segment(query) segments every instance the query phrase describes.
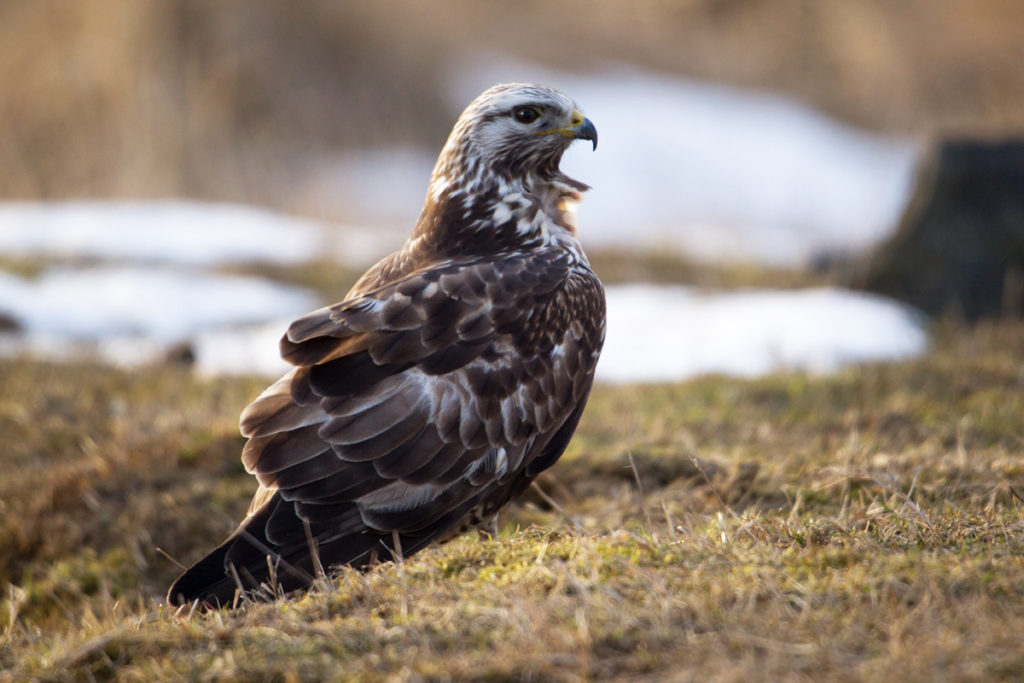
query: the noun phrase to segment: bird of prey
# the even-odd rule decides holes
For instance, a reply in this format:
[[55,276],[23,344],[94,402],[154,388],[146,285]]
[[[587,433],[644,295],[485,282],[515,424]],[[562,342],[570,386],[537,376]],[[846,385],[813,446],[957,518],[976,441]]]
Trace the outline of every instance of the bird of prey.
[[308,587],[326,566],[359,566],[411,554],[429,545],[493,523],[496,513],[560,457],[575,430],[589,394],[605,331],[605,294],[577,239],[574,206],[587,186],[564,175],[559,167],[564,150],[577,138],[597,144],[597,130],[567,95],[538,84],[516,83],[491,87],[474,100],[458,119],[435,165],[422,212],[406,245],[365,272],[343,301],[292,322],[280,344],[281,356],[295,367],[244,409],[240,423],[246,441],[241,460],[260,483],[246,518],[226,541],[185,572],[169,590],[168,603],[231,604],[240,591],[281,593]]

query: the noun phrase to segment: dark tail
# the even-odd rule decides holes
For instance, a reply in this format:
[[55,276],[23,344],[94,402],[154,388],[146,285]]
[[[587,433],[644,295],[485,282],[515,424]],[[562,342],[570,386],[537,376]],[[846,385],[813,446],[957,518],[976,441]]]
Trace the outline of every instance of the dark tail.
[[[393,538],[370,530],[363,525],[351,533],[328,535],[321,529],[314,529],[308,535],[306,523],[294,514],[292,504],[276,498],[242,523],[238,530],[222,544],[183,573],[170,588],[167,598],[169,604],[177,606],[198,600],[212,607],[232,606],[238,596],[244,593],[256,599],[269,599],[310,586],[324,570],[337,565],[365,566],[379,560],[392,560]],[[407,538],[403,536],[400,541],[404,555],[408,556],[428,543],[430,538]],[[273,540],[268,539],[268,523],[272,533]]]
[[[292,502],[282,500],[277,494],[251,516],[221,545],[183,573],[170,588],[167,598],[169,605],[183,605],[198,600],[213,607],[232,606],[239,595],[247,594],[256,599],[269,599],[310,586],[324,570],[340,565],[363,567],[378,561],[391,560],[395,554],[394,536],[367,527],[356,504],[349,502],[325,506],[310,522],[299,517]],[[407,558],[446,533],[479,502],[477,496],[467,498],[438,517],[430,519],[421,528],[398,535],[400,554]]]
[[170,605],[186,604],[199,599],[216,606],[233,604],[237,586],[233,580],[227,576],[224,559],[233,541],[230,539],[184,572],[173,584],[168,592],[167,601]]
[[291,544],[287,547],[281,547],[268,540],[266,532],[267,522],[277,505],[267,505],[243,523],[227,540],[184,572],[170,588],[167,598],[170,605],[186,604],[198,599],[212,606],[231,606],[239,593],[257,591],[264,587],[268,588],[268,595],[296,590],[310,585],[316,577],[309,542]]

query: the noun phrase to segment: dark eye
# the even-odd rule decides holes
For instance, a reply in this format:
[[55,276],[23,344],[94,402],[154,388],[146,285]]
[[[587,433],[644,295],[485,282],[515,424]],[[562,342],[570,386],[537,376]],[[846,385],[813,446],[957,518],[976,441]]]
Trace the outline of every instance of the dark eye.
[[536,108],[530,107],[521,107],[513,110],[513,116],[518,123],[529,124],[534,122],[540,117],[540,113]]

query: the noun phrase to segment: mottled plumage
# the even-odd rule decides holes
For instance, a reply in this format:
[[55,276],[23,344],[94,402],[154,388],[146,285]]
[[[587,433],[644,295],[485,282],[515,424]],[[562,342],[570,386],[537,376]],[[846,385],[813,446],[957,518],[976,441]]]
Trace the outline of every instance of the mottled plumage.
[[596,141],[596,130],[564,94],[536,84],[507,84],[484,91],[459,118],[433,172],[426,202],[414,231],[404,247],[366,272],[343,301],[295,320],[280,343],[282,356],[296,367],[257,398],[242,414],[243,462],[260,483],[247,517],[229,539],[182,575],[170,589],[168,601],[179,604],[197,599],[229,605],[239,588],[252,591],[271,579],[285,592],[309,585],[321,566],[364,565],[400,551],[405,557],[430,544],[487,523],[563,453],[584,408],[605,334],[604,291],[577,242],[571,206],[586,188],[559,171],[561,154],[575,138]]

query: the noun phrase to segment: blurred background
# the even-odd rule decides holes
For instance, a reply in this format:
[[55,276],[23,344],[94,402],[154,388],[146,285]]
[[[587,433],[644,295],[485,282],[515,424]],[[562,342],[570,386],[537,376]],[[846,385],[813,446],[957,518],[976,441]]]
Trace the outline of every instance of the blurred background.
[[[565,159],[565,171],[594,187],[579,210],[582,238],[609,290],[611,333],[602,371],[609,382],[675,379],[705,372],[761,373],[780,368],[831,369],[849,361],[914,355],[926,346],[925,313],[975,317],[970,299],[992,301],[989,312],[1018,311],[1021,255],[1020,151],[1012,142],[1024,128],[1024,5],[1016,0],[677,0],[518,2],[287,2],[111,0],[98,3],[43,1],[0,4],[0,331],[0,353],[89,353],[125,364],[172,357],[210,372],[277,372],[276,341],[288,318],[340,298],[360,270],[402,243],[418,212],[434,158],[463,106],[496,81],[539,80],[567,91],[596,123],[602,139],[597,153],[574,148]],[[962,232],[931,246],[929,269],[894,248],[912,243],[915,229],[936,235],[934,197],[950,162],[996,171],[1001,234],[996,267],[980,255],[974,267],[992,272],[993,290],[914,298],[919,273],[931,269],[945,282],[950,270],[933,262],[961,249]],[[971,209],[969,197],[946,211],[957,225],[991,222]],[[911,259],[911,275],[875,272]],[[904,299],[918,309],[870,293]]]

